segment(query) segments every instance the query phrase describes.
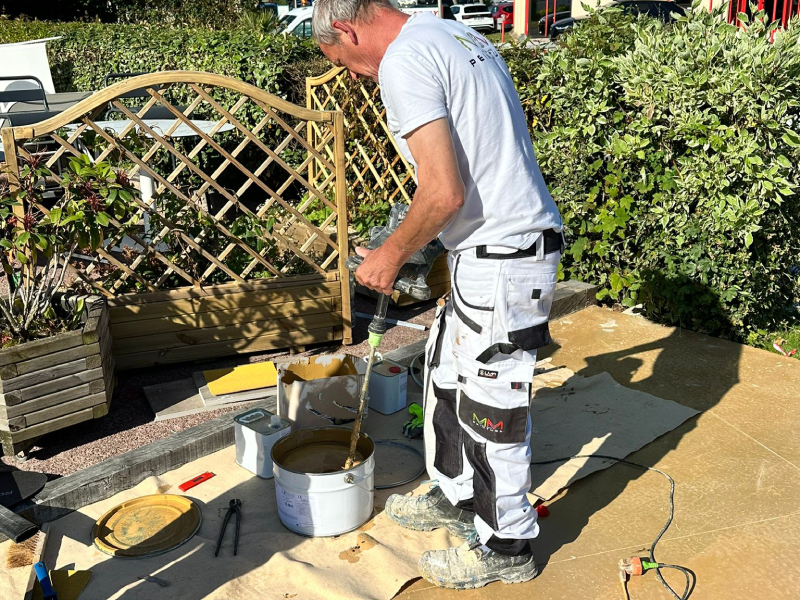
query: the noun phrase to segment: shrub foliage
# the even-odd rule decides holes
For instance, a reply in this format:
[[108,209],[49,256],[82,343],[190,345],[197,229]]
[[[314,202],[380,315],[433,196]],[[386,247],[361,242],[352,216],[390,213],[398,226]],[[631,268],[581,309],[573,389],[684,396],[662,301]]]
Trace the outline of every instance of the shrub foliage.
[[555,50],[518,59],[519,48],[508,59],[529,118],[538,159],[564,217],[569,245],[563,263],[565,276],[601,283],[600,298],[630,306],[643,301],[646,312],[662,321],[720,335],[745,338],[765,329],[772,329],[787,319],[795,294],[800,243],[800,205],[797,200],[800,154],[800,51],[797,20],[770,42],[772,27],[758,16],[742,30],[700,10],[669,28],[654,20],[627,21],[609,11],[594,16],[591,23],[577,28]]
[[[569,245],[562,264],[565,277],[600,283],[600,299],[628,306],[643,302],[648,314],[665,322],[740,339],[782,326],[795,299],[800,238],[800,204],[797,199],[800,156],[800,52],[798,20],[776,34],[763,15],[757,15],[742,29],[726,24],[719,13],[710,15],[701,10],[669,27],[648,19],[633,21],[606,9],[575,29],[554,48],[544,51],[517,46],[503,50],[526,112],[540,165],[564,218]],[[97,89],[106,71],[207,70],[242,79],[303,105],[305,76],[326,71],[327,64],[310,44],[247,30],[216,31],[176,28],[169,31],[145,26],[0,22],[0,43],[60,34],[65,37],[49,46],[57,89]],[[354,207],[354,214],[375,212],[368,207]]]
[[55,87],[59,91],[84,91],[100,89],[105,74],[112,72],[152,72],[164,70],[191,70],[217,73],[245,81],[270,92],[305,106],[305,76],[322,72],[329,67],[312,44],[291,36],[272,35],[246,28],[221,30],[141,24],[136,25],[91,23],[54,23],[38,21],[0,20],[0,44],[56,36],[62,38],[48,43],[48,54]]

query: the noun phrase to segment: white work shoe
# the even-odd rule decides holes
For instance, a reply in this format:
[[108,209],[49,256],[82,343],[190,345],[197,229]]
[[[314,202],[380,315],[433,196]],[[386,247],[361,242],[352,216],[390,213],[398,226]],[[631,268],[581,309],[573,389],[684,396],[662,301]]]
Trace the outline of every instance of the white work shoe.
[[385,505],[385,513],[393,521],[406,528],[418,531],[429,531],[444,527],[452,534],[465,540],[476,533],[474,523],[475,513],[458,508],[452,505],[438,486],[434,485],[427,493],[417,496],[408,496],[396,494],[389,497]]
[[535,578],[538,572],[532,552],[516,556],[500,554],[483,546],[476,537],[458,547],[436,551],[426,551],[419,560],[420,574],[428,581],[439,587],[454,589],[474,589],[496,581],[507,583],[521,583]]

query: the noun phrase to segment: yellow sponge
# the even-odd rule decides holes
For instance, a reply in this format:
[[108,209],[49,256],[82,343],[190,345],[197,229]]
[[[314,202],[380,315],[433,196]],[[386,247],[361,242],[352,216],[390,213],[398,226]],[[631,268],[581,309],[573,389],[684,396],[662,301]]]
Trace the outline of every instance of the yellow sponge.
[[277,382],[277,372],[273,362],[263,362],[224,369],[208,370],[203,373],[210,392],[216,396],[275,386]]

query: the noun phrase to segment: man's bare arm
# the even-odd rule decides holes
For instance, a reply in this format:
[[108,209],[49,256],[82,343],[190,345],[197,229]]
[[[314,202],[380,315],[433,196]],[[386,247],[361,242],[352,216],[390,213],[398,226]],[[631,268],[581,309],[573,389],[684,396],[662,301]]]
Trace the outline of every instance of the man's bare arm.
[[357,252],[366,258],[355,274],[359,283],[382,293],[391,294],[393,282],[399,270],[413,253],[436,237],[455,216],[463,205],[465,189],[459,170],[448,121],[443,118],[431,122],[415,130],[406,138],[411,152],[417,164],[417,175],[418,185],[412,204],[404,221],[381,247],[372,252],[359,248]]

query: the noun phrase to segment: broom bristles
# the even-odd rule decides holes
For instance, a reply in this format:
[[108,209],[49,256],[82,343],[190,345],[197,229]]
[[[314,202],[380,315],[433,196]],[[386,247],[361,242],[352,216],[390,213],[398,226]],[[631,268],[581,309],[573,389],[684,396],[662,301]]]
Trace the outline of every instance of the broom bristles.
[[7,568],[12,569],[32,565],[36,547],[40,533],[37,534],[21,543],[15,543],[10,546],[7,553]]

